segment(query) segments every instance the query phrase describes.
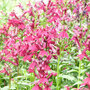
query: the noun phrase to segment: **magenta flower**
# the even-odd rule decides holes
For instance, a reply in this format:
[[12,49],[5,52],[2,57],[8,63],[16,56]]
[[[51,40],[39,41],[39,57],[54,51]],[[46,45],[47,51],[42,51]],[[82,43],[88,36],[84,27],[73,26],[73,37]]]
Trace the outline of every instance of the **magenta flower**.
[[11,27],[11,25],[14,27],[19,27],[17,28],[23,30],[25,27],[24,23],[20,20],[16,19],[10,19],[9,18],[8,23]]
[[78,36],[74,36],[70,39],[73,40],[74,40],[76,44],[77,44],[79,49],[80,49],[80,45],[81,46],[78,38],[76,37]]
[[33,90],[42,90],[42,89],[39,85],[35,85],[32,89]]
[[27,60],[31,61],[31,57],[34,55],[28,55],[24,56],[23,60],[26,61]]
[[51,87],[53,82],[51,82],[47,85],[46,86],[44,89],[45,90],[51,90],[50,85]]
[[85,85],[86,86],[87,85],[90,90],[90,74],[86,73],[86,74],[88,77],[82,81],[84,81],[84,83],[80,85]]
[[88,6],[86,8],[88,13],[89,11],[90,13],[90,6]]
[[[28,60],[30,64],[28,70],[26,70],[30,73],[33,73],[35,77],[36,78],[34,84],[36,85],[31,89],[34,90],[51,90],[51,88],[50,88],[53,82],[50,80],[52,80],[52,76],[57,76],[55,75],[59,74],[52,71],[52,67],[50,63],[51,62],[55,59],[58,60],[58,55],[63,56],[62,55],[62,50],[70,55],[70,53],[66,51],[69,47],[69,40],[66,40],[68,41],[67,43],[60,39],[68,38],[66,39],[70,39],[69,38],[69,35],[73,34],[68,32],[73,28],[74,24],[73,22],[76,22],[76,18],[75,14],[77,15],[78,19],[80,19],[85,23],[85,19],[84,22],[82,19],[83,19],[83,15],[81,18],[79,17],[82,15],[81,10],[82,10],[86,9],[87,15],[89,11],[90,12],[89,6],[85,6],[84,8],[83,2],[84,0],[60,0],[56,0],[56,2],[55,3],[50,0],[49,1],[47,5],[42,1],[38,3],[35,3],[34,8],[30,2],[27,4],[28,8],[27,9],[29,10],[25,10],[23,6],[21,4],[17,5],[21,8],[22,14],[21,16],[17,16],[15,12],[11,12],[10,16],[6,25],[3,25],[3,28],[0,28],[0,35],[4,34],[5,38],[4,39],[4,44],[2,52],[0,52],[0,58],[1,60],[5,60],[5,62],[11,63],[10,65],[14,64],[13,65],[18,67],[19,63],[19,59],[21,60],[20,58],[23,57],[22,61],[23,60],[24,61]],[[90,41],[88,40],[89,36],[85,41],[85,39],[84,37],[85,43],[83,40],[83,37],[88,35],[87,33],[88,29],[85,30],[83,27],[80,27],[84,24],[81,24],[81,26],[75,26],[74,31],[73,29],[74,34],[71,40],[74,40],[75,42],[82,51],[78,56],[80,59],[81,61],[84,57],[85,56],[89,61],[90,59],[90,58],[87,54],[87,51],[90,51]],[[5,67],[4,69],[0,71],[0,73],[4,73],[8,75],[9,75],[9,71],[8,68]],[[83,81],[85,81],[85,85],[88,85],[90,88],[89,81],[89,76]],[[66,86],[65,86],[67,90],[70,90],[70,87]],[[60,44],[62,44],[62,42],[64,43],[64,47]],[[63,47],[60,51],[60,49],[61,45]],[[75,50],[76,55],[77,54],[77,50]],[[56,68],[59,69],[57,67],[54,69],[56,72]],[[75,88],[78,90],[82,90],[83,89],[79,89]],[[83,45],[82,43],[81,45],[82,41],[84,42]],[[64,60],[60,60],[61,62]],[[66,53],[65,56],[63,55],[65,57],[66,57]],[[72,46],[71,44],[70,48]],[[85,48],[84,49],[84,50],[81,49]],[[36,81],[37,78],[37,83]],[[74,11],[74,15],[73,13]]]
[[[3,70],[0,71],[0,73],[4,73],[9,76],[9,75],[12,71],[8,64],[5,63],[4,65],[5,65],[3,69]],[[8,70],[8,71],[7,72],[7,70]]]
[[41,78],[38,82],[39,84],[43,83],[42,84],[48,83],[48,79],[46,78]]
[[31,73],[34,72],[34,71],[36,64],[35,62],[32,62],[29,67],[28,71]]
[[0,71],[0,73],[4,73],[9,76],[9,74],[5,68],[4,69]]
[[48,53],[47,52],[43,50],[44,51],[40,51],[39,56],[43,56],[41,57],[45,56],[48,56]]
[[0,73],[5,73],[6,72],[5,69],[3,70],[1,70]]
[[69,37],[65,29],[64,31],[63,31],[59,34],[59,38],[65,38],[69,39]]
[[50,70],[50,67],[47,65],[45,65],[44,69],[46,70]]
[[85,54],[83,53],[81,54],[78,55],[78,56],[80,59],[81,60],[84,58]]

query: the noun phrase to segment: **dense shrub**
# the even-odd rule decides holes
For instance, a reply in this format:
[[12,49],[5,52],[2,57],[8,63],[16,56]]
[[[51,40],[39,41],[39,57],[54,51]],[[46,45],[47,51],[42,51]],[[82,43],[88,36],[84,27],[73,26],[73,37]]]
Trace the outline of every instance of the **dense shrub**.
[[[0,53],[0,60],[2,64],[2,70],[0,71],[0,76],[4,76],[5,75],[1,73],[5,73],[9,78],[9,82],[7,82],[7,85],[9,85],[9,90],[13,88],[12,87],[13,85],[14,89],[21,90],[29,90],[29,88],[33,90],[64,90],[64,85],[67,90],[89,90],[90,88],[90,63],[89,65],[90,59],[90,48],[89,21],[88,23],[90,8],[89,3],[86,2],[88,1],[82,0],[71,0],[65,1],[61,0],[57,0],[53,2],[49,0],[47,5],[43,1],[39,2],[36,2],[34,6],[30,1],[25,8],[20,4],[16,7],[19,7],[21,11],[19,16],[15,11],[11,12],[8,19],[7,23],[3,25],[0,29],[1,40],[2,46]],[[5,87],[6,81],[6,79],[2,79],[5,81],[5,85],[1,84],[1,87]],[[87,77],[85,80],[85,72],[87,72]],[[21,82],[23,81],[24,79],[26,83]],[[23,87],[20,85],[23,84]],[[84,78],[84,82],[83,84],[83,80]]]

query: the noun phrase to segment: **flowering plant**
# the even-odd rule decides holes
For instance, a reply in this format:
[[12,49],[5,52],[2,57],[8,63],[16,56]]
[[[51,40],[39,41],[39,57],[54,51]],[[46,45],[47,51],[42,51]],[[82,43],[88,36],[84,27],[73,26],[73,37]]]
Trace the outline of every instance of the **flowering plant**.
[[[84,0],[66,0],[68,1],[62,0],[55,0],[55,2],[48,0],[48,2],[46,5],[43,1],[37,2],[33,5],[30,1],[26,6],[28,8],[24,8],[24,7],[21,3],[17,6],[20,10],[21,15],[19,15],[14,11],[12,11],[9,15],[7,22],[0,28],[1,41],[2,45],[0,47],[2,47],[0,50],[0,62],[2,63],[1,67],[4,69],[0,69],[0,75],[2,75],[9,78],[9,79],[6,85],[6,79],[4,85],[1,84],[1,87],[9,86],[8,89],[11,90],[14,85],[14,89],[19,90],[24,90],[22,89],[29,90],[54,90],[52,89],[59,90],[64,90],[65,88],[68,90],[74,90],[72,89],[80,90],[84,90],[82,89],[89,90],[90,88],[90,77],[89,73],[87,73],[88,78],[85,79],[84,78],[85,77],[85,72],[89,72],[90,68],[90,63],[89,65],[90,59],[90,42],[89,27],[88,29],[89,24],[88,21],[90,9],[89,11],[89,4]],[[25,83],[22,81],[25,80]],[[7,76],[3,75],[6,74]],[[84,82],[83,84],[83,78]],[[85,86],[87,85],[88,87]]]

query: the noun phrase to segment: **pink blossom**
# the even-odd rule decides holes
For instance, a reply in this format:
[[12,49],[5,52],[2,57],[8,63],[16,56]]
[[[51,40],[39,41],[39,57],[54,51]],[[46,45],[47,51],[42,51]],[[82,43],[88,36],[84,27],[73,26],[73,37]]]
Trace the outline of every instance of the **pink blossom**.
[[44,83],[42,84],[47,83],[48,83],[48,79],[46,78],[42,78],[37,82],[40,83]]
[[38,86],[40,85],[36,85],[31,89],[34,90],[43,90]]
[[81,60],[84,58],[85,54],[83,53],[81,54],[78,55],[78,56],[80,59]]
[[39,56],[43,56],[41,57],[45,56],[48,56],[48,53],[47,52],[43,50],[44,51],[40,51]]
[[59,34],[59,38],[65,38],[69,39],[67,32],[65,30],[63,31]]
[[5,68],[2,68],[4,69],[0,71],[0,73],[4,73],[9,76],[9,74]]
[[45,69],[46,71],[50,70],[50,67],[47,65],[45,65]]
[[5,73],[5,70],[1,70],[0,73]]
[[80,85],[88,85],[89,90],[90,88],[90,74],[86,73],[86,74],[88,77],[82,81],[84,81],[84,83]]
[[90,13],[90,6],[88,6],[86,8],[88,13],[89,11]]
[[36,64],[35,62],[32,62],[29,67],[28,71],[31,73],[34,72],[34,71]]

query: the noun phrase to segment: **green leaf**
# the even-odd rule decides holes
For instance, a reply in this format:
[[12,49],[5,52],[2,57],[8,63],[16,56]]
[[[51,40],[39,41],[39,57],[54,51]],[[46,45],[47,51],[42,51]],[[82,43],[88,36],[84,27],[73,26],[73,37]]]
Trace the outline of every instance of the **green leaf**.
[[74,80],[75,82],[76,78],[74,76],[68,75],[64,75],[60,74],[59,77],[61,77],[65,79],[72,80],[70,81]]
[[78,71],[76,70],[70,70],[66,72],[68,73],[77,72],[78,74]]
[[74,84],[72,85],[74,86],[78,84],[82,84],[82,81],[79,81]]
[[1,90],[8,90],[9,88],[9,86],[4,86],[6,87],[1,88]]

